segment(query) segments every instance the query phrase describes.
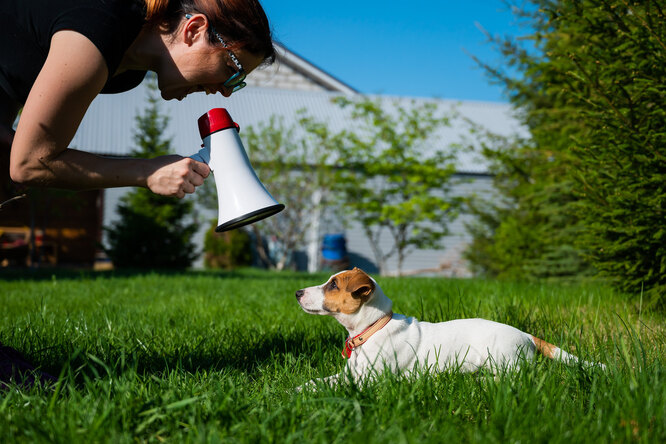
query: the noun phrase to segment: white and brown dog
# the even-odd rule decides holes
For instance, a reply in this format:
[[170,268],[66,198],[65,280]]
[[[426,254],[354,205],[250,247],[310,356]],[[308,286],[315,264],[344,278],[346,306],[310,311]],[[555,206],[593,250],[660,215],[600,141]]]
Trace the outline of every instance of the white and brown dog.
[[[533,358],[537,352],[547,357],[571,364],[579,362],[578,358],[545,341],[507,325],[483,319],[461,319],[438,323],[421,322],[414,318],[392,313],[392,302],[383,292],[375,280],[358,268],[333,275],[325,284],[298,290],[295,297],[306,313],[334,316],[349,332],[342,355],[347,358],[347,369],[354,380],[358,381],[381,372],[385,369],[404,374],[408,374],[417,369],[433,372],[452,370],[470,372],[485,368],[493,372],[504,369],[516,369],[523,360]],[[343,376],[344,372],[324,379],[329,383],[333,383]],[[584,365],[601,365],[580,361]]]

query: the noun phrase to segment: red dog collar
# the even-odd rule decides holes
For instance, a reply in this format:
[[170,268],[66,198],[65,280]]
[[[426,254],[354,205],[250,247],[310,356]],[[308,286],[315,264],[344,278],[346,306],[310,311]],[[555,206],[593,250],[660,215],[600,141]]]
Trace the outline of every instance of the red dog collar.
[[352,338],[348,337],[345,342],[345,347],[341,355],[346,359],[350,358],[353,349],[363,344],[375,333],[380,330],[392,319],[393,313],[390,312],[378,320],[359,334]]

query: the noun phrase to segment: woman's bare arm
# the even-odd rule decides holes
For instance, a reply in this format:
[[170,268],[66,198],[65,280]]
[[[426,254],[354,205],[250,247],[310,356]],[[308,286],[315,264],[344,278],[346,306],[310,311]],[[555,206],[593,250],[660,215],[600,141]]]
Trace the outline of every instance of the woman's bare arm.
[[193,192],[209,173],[208,165],[175,155],[148,159],[113,159],[67,148],[91,102],[101,90],[108,76],[106,64],[99,50],[84,36],[73,31],[59,31],[53,36],[48,57],[33,86],[23,109],[12,145],[10,164],[10,173],[13,180],[31,185],[78,189],[85,189],[127,186],[140,186],[147,187],[157,194],[180,197]]

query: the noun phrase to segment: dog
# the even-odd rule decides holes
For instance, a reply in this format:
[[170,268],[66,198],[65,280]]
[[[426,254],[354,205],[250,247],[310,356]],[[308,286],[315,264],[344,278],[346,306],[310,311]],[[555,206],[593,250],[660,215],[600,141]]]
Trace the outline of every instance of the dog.
[[357,382],[380,373],[386,369],[406,376],[418,369],[424,369],[429,372],[453,371],[474,372],[485,368],[494,373],[507,369],[518,369],[521,363],[534,358],[537,353],[571,365],[598,366],[605,369],[604,365],[585,362],[554,345],[508,325],[483,319],[461,319],[438,323],[422,322],[414,318],[392,313],[392,302],[384,293],[375,280],[359,268],[335,273],[326,283],[296,291],[296,299],[306,313],[332,316],[346,328],[349,334],[342,355],[347,358],[346,371],[323,379],[330,385],[334,384],[347,374]]

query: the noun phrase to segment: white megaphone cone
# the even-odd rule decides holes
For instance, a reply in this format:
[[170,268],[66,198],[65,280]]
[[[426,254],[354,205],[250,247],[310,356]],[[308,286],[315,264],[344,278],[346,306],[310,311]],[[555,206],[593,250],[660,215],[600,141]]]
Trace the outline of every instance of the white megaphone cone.
[[213,108],[198,119],[199,132],[203,141],[202,148],[198,153],[191,156],[193,159],[207,163],[214,175],[218,199],[218,225],[215,231],[220,232],[231,230],[253,223],[273,215],[283,210],[285,206],[277,202],[270,194],[258,178],[250,163],[239,136],[239,127],[224,108]]

